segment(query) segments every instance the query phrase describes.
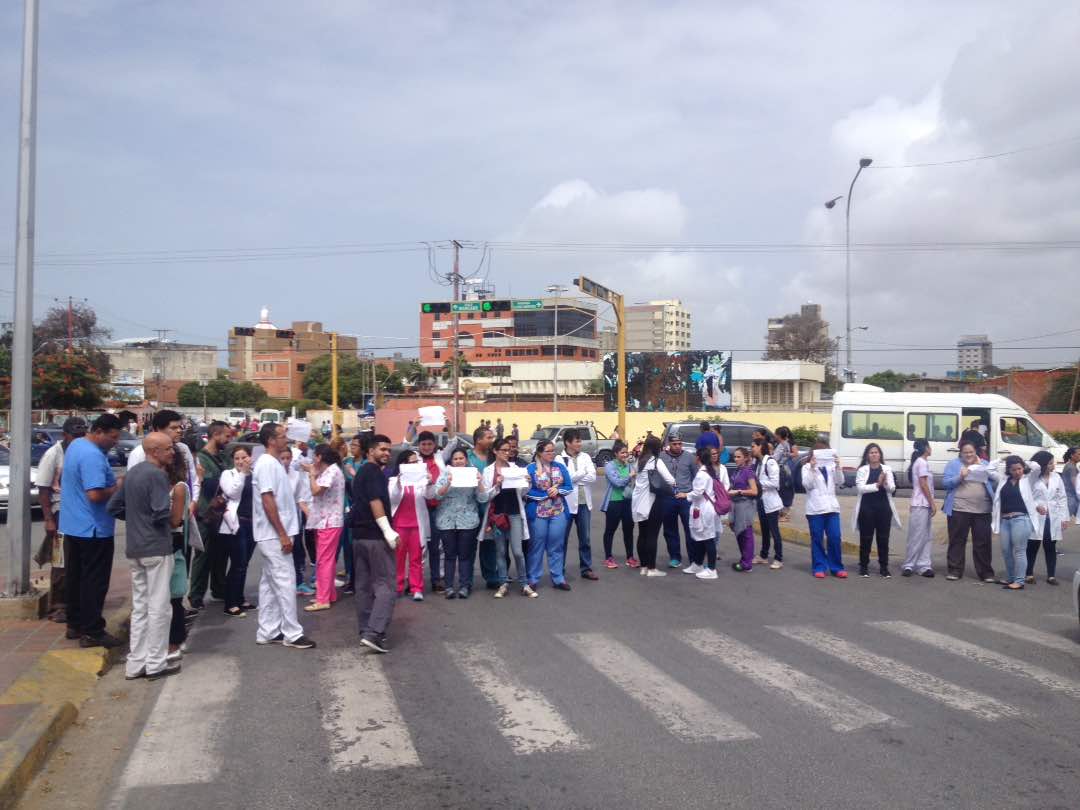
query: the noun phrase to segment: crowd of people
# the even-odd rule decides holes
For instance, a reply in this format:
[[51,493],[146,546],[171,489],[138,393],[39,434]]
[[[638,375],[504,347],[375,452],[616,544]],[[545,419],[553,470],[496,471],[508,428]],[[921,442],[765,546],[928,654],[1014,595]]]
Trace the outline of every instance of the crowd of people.
[[[717,580],[718,544],[727,526],[739,551],[733,572],[783,569],[783,525],[789,522],[796,474],[802,478],[814,578],[848,578],[841,553],[842,526],[836,493],[844,475],[826,441],[818,440],[802,464],[788,428],[756,432],[749,447],[725,448],[719,430],[705,423],[692,451],[675,430],[663,440],[650,434],[633,450],[616,440],[613,459],[598,471],[575,428],[564,431],[562,452],[550,440],[540,440],[529,463],[518,458],[517,431],[502,436],[485,424],[473,432],[471,448],[455,440],[439,451],[434,434],[423,430],[391,459],[391,440],[380,434],[289,442],[284,425],[264,423],[256,446],[234,441],[234,429],[222,421],[209,424],[205,444],[195,454],[182,440],[183,416],[164,409],[156,413],[119,484],[105,457],[123,427],[116,416],[64,422],[64,439],[38,471],[47,533],[62,532],[67,635],[85,646],[114,646],[101,614],[112,565],[115,519],[126,520],[126,555],[130,562],[133,607],[126,677],[156,679],[180,671],[189,627],[211,596],[228,617],[242,619],[257,610],[256,644],[314,649],[300,622],[296,597],[307,598],[306,614],[329,610],[344,596],[354,595],[361,645],[387,653],[386,635],[399,597],[422,603],[427,593],[458,600],[472,597],[477,558],[481,579],[497,600],[515,591],[530,599],[539,598],[545,574],[554,590],[570,591],[566,570],[570,536],[576,532],[579,577],[583,582],[599,580],[591,539],[594,481],[604,481],[603,569],[630,567],[645,577],[667,576],[657,559],[660,531],[664,535],[669,567],[703,580]],[[943,473],[949,542],[946,580],[964,576],[968,538],[978,579],[1018,590],[1034,581],[1038,550],[1042,548],[1047,582],[1055,585],[1056,543],[1077,510],[1080,452],[1070,447],[1062,475],[1048,452],[987,462],[975,440],[966,437]],[[902,473],[912,484],[902,576],[933,577],[929,527],[937,509],[927,441],[919,439],[907,470],[894,472],[878,443],[867,444],[854,479],[857,496],[850,527],[860,535],[859,574],[867,578],[875,542],[879,575],[888,579],[890,531],[903,525],[893,496]],[[256,604],[245,593],[248,565],[257,548],[262,563]],[[991,536],[999,533],[1006,575],[997,578],[992,563]],[[614,537],[621,530],[624,554],[615,558]]]

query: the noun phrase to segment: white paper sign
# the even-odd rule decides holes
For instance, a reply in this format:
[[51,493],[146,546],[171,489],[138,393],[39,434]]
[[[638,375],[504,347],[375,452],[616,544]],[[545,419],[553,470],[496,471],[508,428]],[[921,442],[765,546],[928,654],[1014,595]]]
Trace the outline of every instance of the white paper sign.
[[420,426],[425,427],[442,427],[446,425],[446,409],[442,406],[427,406],[418,408],[418,413]]
[[291,419],[287,422],[287,437],[289,441],[306,442],[311,440],[312,429],[310,424],[307,420]]
[[518,466],[509,466],[501,469],[502,481],[501,485],[503,489],[528,489],[529,487],[527,472],[525,468]]
[[819,468],[823,469],[826,476],[830,479],[834,478],[836,466],[836,460],[835,451],[831,449],[814,449],[813,454]]
[[968,473],[965,479],[968,481],[982,483],[986,483],[989,479],[987,467],[980,465],[972,465],[967,467]]
[[400,482],[405,486],[426,486],[429,482],[429,475],[426,464],[422,463],[409,463],[400,465],[399,470]]
[[479,477],[478,470],[472,466],[466,466],[464,467],[451,467],[447,468],[450,474],[450,486],[456,488],[475,488],[479,482]]

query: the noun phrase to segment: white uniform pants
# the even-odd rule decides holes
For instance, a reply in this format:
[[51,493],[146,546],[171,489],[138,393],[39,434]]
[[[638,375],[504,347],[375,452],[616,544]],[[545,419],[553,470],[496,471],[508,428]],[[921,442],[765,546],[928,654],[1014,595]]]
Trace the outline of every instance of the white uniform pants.
[[125,668],[127,676],[135,677],[142,673],[153,674],[165,669],[172,612],[170,582],[174,568],[173,554],[157,556],[129,560],[132,590],[132,605],[130,621],[130,646]]
[[910,507],[907,540],[907,551],[903,569],[910,569],[919,574],[931,569],[932,518],[929,507]]
[[257,640],[261,642],[270,641],[279,634],[283,634],[285,640],[293,642],[303,635],[303,630],[297,619],[296,600],[296,575],[292,556],[284,554],[279,540],[275,538],[256,542],[263,560],[259,589],[258,625]]

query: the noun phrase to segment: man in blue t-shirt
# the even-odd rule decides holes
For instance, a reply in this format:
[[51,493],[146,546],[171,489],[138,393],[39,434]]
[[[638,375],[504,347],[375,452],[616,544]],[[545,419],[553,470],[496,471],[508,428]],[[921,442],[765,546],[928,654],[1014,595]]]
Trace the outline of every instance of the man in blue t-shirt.
[[94,421],[87,436],[73,440],[65,452],[61,491],[62,508],[58,530],[65,536],[64,547],[67,605],[67,639],[80,639],[80,647],[113,647],[121,643],[105,631],[102,609],[109,588],[114,551],[114,518],[107,512],[107,503],[119,487],[108,462],[107,453],[118,443],[122,422],[114,414],[104,414]]

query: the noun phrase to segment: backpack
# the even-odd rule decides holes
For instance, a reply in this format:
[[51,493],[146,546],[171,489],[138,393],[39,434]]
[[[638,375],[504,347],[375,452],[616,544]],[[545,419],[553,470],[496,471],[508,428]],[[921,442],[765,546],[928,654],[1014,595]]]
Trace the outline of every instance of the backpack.
[[723,484],[719,479],[714,478],[712,482],[713,486],[713,499],[715,511],[719,515],[725,515],[730,513],[732,508],[732,502],[731,498]]

